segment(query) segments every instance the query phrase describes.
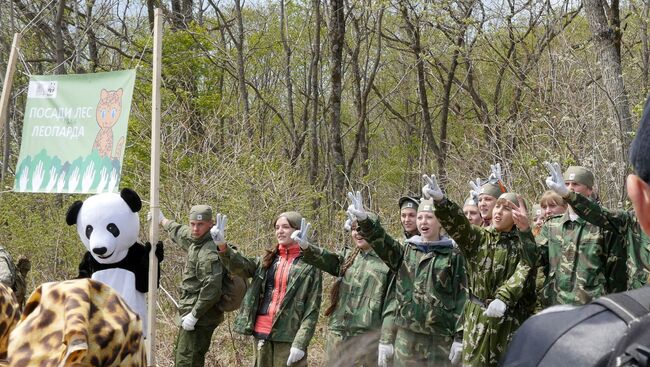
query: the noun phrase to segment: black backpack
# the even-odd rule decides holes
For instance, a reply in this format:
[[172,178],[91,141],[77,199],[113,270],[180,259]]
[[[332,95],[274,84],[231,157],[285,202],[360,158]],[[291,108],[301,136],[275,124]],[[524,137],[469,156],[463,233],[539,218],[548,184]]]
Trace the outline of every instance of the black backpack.
[[551,311],[536,315],[524,322],[515,334],[501,362],[501,366],[551,366],[555,367],[568,366],[650,366],[650,286],[634,290],[612,294],[599,298],[588,304],[567,309],[555,308],[559,311]]

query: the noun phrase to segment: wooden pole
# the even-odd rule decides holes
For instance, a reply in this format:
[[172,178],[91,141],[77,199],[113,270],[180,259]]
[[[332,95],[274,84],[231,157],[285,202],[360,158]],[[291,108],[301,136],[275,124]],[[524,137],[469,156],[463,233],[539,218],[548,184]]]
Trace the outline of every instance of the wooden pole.
[[[20,42],[22,36],[21,33],[15,33],[14,36],[4,80],[2,92],[0,98],[0,137],[6,135],[8,138],[8,106],[11,94],[13,79]],[[0,180],[4,180],[8,163],[3,160],[2,171],[0,176]],[[3,137],[4,145],[2,152],[9,149],[9,139]]]
[[158,261],[154,250],[159,238],[159,183],[160,161],[160,125],[161,103],[160,91],[161,81],[162,37],[162,11],[159,7],[154,10],[153,54],[152,61],[153,67],[152,90],[152,122],[151,153],[150,207],[152,215],[150,227],[150,242],[152,246],[152,250],[149,255],[149,274],[147,326],[148,325],[146,344],[147,354],[147,366],[156,366],[155,355],[156,304],[157,296]]

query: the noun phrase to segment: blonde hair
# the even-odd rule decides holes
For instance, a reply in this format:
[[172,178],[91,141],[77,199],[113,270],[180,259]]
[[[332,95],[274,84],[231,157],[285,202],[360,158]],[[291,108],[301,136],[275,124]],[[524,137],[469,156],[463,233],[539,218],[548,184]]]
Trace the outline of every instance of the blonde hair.
[[544,192],[540,198],[539,201],[539,205],[543,207],[550,202],[554,203],[555,205],[562,206],[566,208],[568,204],[561,196],[554,191],[553,190],[549,190],[545,192]]

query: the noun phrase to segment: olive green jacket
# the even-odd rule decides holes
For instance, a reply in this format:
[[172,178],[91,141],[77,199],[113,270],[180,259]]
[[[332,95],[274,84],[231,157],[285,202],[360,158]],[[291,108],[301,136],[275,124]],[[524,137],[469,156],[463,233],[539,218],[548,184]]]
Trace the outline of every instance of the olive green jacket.
[[223,267],[220,261],[217,248],[209,232],[197,240],[191,237],[190,227],[171,221],[162,227],[170,234],[171,240],[187,251],[188,256],[183,269],[178,313],[180,318],[190,312],[198,319],[197,326],[216,326],[224,320],[223,312],[219,309],[217,304],[222,294]]
[[[328,329],[346,338],[381,329],[384,321],[389,322],[389,318],[384,319],[389,303],[387,298],[389,287],[394,275],[372,249],[366,252],[361,251],[355,257],[353,262],[344,274],[340,284],[337,307],[329,317]],[[303,252],[305,262],[314,266],[334,276],[339,277],[341,267],[353,250],[347,247],[339,253],[334,253],[322,248],[311,245]]]
[[[451,241],[438,241],[440,244],[444,242],[445,246],[428,245],[417,246],[420,236],[412,237],[403,245],[393,239],[381,226],[378,220],[368,219],[359,221],[359,233],[370,243],[377,254],[396,275],[396,282],[395,296],[396,300],[395,325],[417,333],[455,337],[458,329],[458,321],[463,310],[467,295],[465,289],[467,282],[463,257]],[[426,247],[428,252],[420,250]]]
[[[305,263],[300,256],[298,261],[292,264],[288,279],[287,289],[281,305],[278,311],[275,315],[269,336],[269,341],[292,343],[293,347],[306,351],[315,331],[320,309],[322,288],[321,272],[316,268]],[[241,308],[236,318],[234,328],[236,332],[247,335],[253,334],[259,304],[264,292],[266,281],[267,269],[262,267],[262,258],[246,258],[236,250],[227,247],[225,251],[219,253],[222,262],[229,271],[237,275],[253,279],[243,300]]]

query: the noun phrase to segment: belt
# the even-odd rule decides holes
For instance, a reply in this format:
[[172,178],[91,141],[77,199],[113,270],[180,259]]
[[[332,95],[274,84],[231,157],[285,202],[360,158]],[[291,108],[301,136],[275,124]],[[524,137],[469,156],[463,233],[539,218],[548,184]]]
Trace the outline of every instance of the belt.
[[485,309],[493,300],[494,299],[482,299],[478,297],[471,293],[469,293],[469,301]]

